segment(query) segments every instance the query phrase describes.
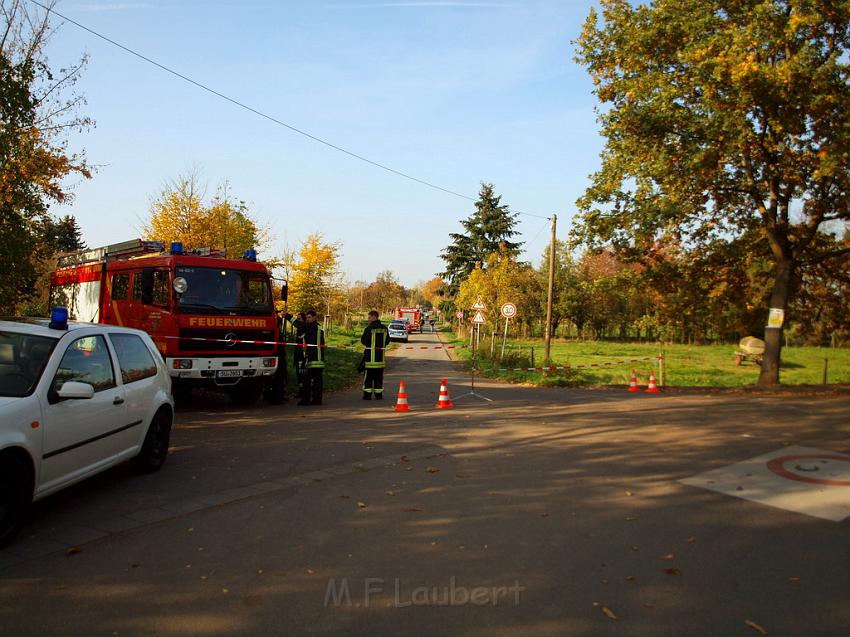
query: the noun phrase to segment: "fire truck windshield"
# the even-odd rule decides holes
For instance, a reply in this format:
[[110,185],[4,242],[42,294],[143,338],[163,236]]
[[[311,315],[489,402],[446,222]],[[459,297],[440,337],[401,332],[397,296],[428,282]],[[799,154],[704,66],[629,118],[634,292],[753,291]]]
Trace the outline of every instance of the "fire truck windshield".
[[178,297],[178,307],[181,312],[216,314],[221,313],[248,315],[269,315],[273,310],[269,280],[265,274],[231,269],[223,269],[199,267],[177,267],[174,276],[184,278],[187,283],[186,291]]

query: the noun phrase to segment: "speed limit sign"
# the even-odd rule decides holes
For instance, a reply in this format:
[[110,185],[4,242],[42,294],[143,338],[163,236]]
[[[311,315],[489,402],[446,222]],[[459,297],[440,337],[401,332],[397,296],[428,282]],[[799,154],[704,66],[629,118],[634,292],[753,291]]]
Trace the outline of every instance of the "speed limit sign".
[[501,306],[501,313],[503,317],[508,318],[512,318],[516,316],[517,310],[516,306],[512,303],[506,303]]
[[461,319],[463,318],[464,314],[462,310],[460,310],[456,312],[456,318]]

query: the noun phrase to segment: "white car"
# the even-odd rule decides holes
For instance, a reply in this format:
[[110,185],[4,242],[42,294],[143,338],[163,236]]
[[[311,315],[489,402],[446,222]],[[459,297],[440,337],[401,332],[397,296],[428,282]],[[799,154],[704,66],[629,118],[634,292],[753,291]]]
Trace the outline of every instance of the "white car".
[[10,542],[22,524],[30,503],[131,458],[142,472],[154,472],[162,466],[167,456],[174,408],[169,375],[162,358],[147,333],[117,326],[68,322],[65,308],[56,308],[52,319],[24,319],[0,320],[0,547]]
[[402,320],[394,320],[389,323],[388,328],[388,334],[389,340],[398,340],[404,342],[408,342],[408,335],[407,322]]

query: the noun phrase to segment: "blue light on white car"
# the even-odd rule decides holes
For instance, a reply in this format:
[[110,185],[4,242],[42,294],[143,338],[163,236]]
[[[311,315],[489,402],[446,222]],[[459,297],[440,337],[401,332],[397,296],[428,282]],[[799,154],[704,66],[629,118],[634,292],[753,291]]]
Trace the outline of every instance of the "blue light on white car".
[[63,330],[68,330],[68,308],[61,306],[56,306],[51,312],[49,327],[50,329]]

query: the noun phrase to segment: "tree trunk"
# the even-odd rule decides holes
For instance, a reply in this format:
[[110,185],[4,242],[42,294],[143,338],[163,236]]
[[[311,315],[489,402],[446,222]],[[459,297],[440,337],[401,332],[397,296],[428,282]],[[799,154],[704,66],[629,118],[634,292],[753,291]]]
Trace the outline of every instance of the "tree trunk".
[[[782,338],[784,327],[784,319],[782,327],[766,327],[765,332],[765,348],[759,378],[756,384],[760,387],[771,387],[779,385],[780,381],[779,376],[781,356]],[[771,295],[769,309],[780,309],[786,312],[793,266],[791,259],[784,259],[776,263],[773,289]]]

